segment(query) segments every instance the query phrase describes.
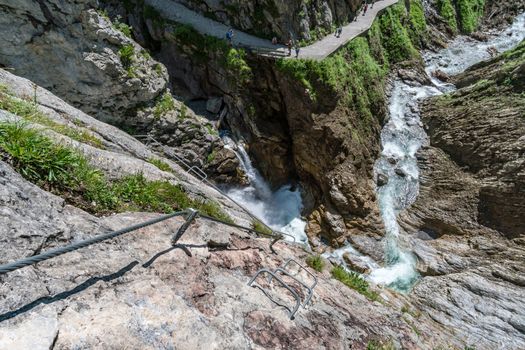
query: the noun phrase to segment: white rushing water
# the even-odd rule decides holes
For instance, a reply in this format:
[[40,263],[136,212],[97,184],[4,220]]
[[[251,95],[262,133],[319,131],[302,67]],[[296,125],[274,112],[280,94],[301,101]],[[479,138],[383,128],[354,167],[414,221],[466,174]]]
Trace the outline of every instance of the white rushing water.
[[[454,89],[454,85],[443,83],[432,77],[433,86],[411,86],[399,80],[395,82],[389,103],[389,119],[381,132],[382,154],[375,164],[374,173],[388,178],[388,182],[377,189],[380,210],[385,227],[385,259],[384,266],[380,267],[369,260],[364,261],[372,270],[368,278],[372,281],[400,291],[408,291],[418,278],[415,256],[410,252],[407,235],[400,228],[397,221],[398,213],[416,200],[419,190],[419,171],[415,155],[421,146],[428,142],[420,120],[418,105],[421,100]],[[525,14],[521,14],[508,29],[497,33],[491,33],[487,42],[479,42],[465,36],[458,36],[447,48],[435,53],[424,53],[427,73],[430,77],[432,72],[438,69],[448,74],[458,74],[474,64],[490,58],[489,48],[501,52],[513,48],[525,38]],[[332,257],[343,263],[342,255],[347,252],[363,260],[363,256],[350,246],[346,246],[331,253],[324,254],[325,257]]]
[[301,193],[299,188],[294,188],[290,185],[286,185],[273,192],[268,184],[258,171],[253,165],[242,143],[243,142],[236,143],[226,136],[222,138],[227,146],[234,150],[249,181],[249,186],[241,188],[233,188],[228,191],[228,195],[245,207],[253,214],[262,220],[273,229],[290,235],[294,237],[296,242],[307,244],[308,240],[305,231],[306,223],[301,217],[301,212],[303,208]]

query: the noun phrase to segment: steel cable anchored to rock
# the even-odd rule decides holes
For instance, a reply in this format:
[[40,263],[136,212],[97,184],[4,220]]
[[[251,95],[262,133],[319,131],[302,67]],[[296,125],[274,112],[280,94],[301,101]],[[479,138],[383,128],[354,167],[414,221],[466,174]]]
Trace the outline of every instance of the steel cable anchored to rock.
[[251,228],[231,223],[204,215],[200,215],[199,212],[193,209],[188,210],[180,211],[169,214],[112,232],[96,236],[67,246],[56,248],[44,253],[22,259],[9,263],[0,266],[0,274],[5,274],[19,269],[25,267],[39,263],[67,253],[75,251],[89,246],[98,243],[133,232],[138,230],[179,216],[188,215],[185,222],[172,238],[172,245],[175,245],[194,220],[200,217],[205,220],[209,220],[240,229],[273,239],[269,247],[273,251],[273,245],[278,241],[283,238],[283,234],[279,233],[275,233],[269,234],[255,230]]

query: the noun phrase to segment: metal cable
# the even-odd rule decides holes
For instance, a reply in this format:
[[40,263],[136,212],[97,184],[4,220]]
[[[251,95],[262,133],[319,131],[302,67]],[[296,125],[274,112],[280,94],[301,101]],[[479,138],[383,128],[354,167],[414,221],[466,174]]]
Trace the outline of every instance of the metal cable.
[[166,215],[135,225],[119,230],[87,239],[64,247],[56,248],[44,253],[26,258],[10,263],[4,265],[0,265],[0,274],[4,274],[12,271],[50,259],[57,256],[83,248],[91,245],[97,243],[117,237],[155,224],[172,218],[178,216],[184,215],[188,211],[181,211]]
[[283,232],[277,231],[273,231],[272,229],[272,233],[267,233],[256,230],[252,228],[250,228],[232,223],[225,221],[206,215],[199,213],[199,216],[205,219],[223,224],[229,226],[245,230],[261,235],[267,236],[271,238],[277,238],[281,239],[283,235],[284,236],[287,236],[293,239],[294,243],[296,241],[294,236],[291,235]]

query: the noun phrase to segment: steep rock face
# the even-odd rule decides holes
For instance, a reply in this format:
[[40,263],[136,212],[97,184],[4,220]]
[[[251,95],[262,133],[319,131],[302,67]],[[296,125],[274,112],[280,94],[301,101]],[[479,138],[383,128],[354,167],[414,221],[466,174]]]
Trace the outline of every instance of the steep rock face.
[[206,15],[226,24],[257,35],[270,38],[276,35],[283,43],[291,37],[300,40],[311,40],[326,33],[331,32],[337,24],[350,22],[364,1],[358,0],[344,0],[330,1],[320,0],[306,1],[261,0],[250,2],[236,0],[222,1],[208,0],[204,1],[186,0],[177,1]]
[[0,40],[0,64],[52,91],[77,107],[101,120],[109,122],[135,134],[148,134],[192,165],[207,169],[208,173],[227,182],[240,182],[237,169],[239,164],[233,153],[225,148],[212,124],[172,97],[167,89],[168,77],[165,67],[151,58],[148,52],[118,30],[118,21],[115,25],[104,13],[95,11],[99,2],[86,0],[61,2],[49,1],[0,1],[0,29],[3,34]]
[[523,190],[524,142],[523,68],[523,43],[517,48],[491,61],[479,64],[453,79],[461,89],[453,93],[428,100],[423,104],[422,115],[430,137],[431,146],[420,151],[418,155],[420,174],[420,193],[416,203],[400,215],[400,222],[405,231],[413,233],[409,243],[418,258],[418,269],[424,277],[414,288],[412,295],[417,305],[439,323],[453,327],[470,344],[489,349],[509,348],[520,349],[525,343],[523,328],[525,318],[523,274],[525,270],[524,259],[525,254],[524,235],[525,194]]
[[[76,106],[104,120],[115,122],[123,121],[129,112],[159,96],[166,88],[167,78],[165,70],[154,61],[141,54],[141,48],[119,31],[113,28],[110,22],[95,11],[97,2],[92,0],[59,2],[55,1],[6,1],[0,1],[0,29],[3,34],[0,39],[0,63],[5,67],[15,69],[18,75],[27,77],[43,87],[49,88]],[[125,46],[131,51],[129,66],[121,60],[122,53],[118,54]]]
[[518,48],[492,61],[472,68],[454,79],[457,85],[463,88],[453,95],[436,99],[427,104],[423,114],[428,128],[432,144],[448,153],[454,161],[483,182],[480,189],[478,216],[480,222],[503,233],[509,237],[514,237],[524,234],[525,222],[525,179],[523,175],[525,168],[525,145],[523,138],[525,134],[525,101],[522,96],[525,78],[525,62],[524,53],[525,43],[522,43]]
[[[327,349],[366,348],[369,343],[383,343],[408,349],[431,349],[437,346],[460,346],[461,342],[450,338],[451,334],[426,316],[402,310],[411,310],[407,299],[385,290],[378,290],[382,303],[372,301],[324,273],[314,272],[319,281],[309,307],[301,310],[292,322],[286,310],[268,300],[260,290],[247,285],[249,278],[260,268],[275,268],[290,256],[303,263],[307,255],[301,246],[280,242],[275,245],[277,254],[270,253],[267,239],[257,238],[242,231],[198,218],[174,248],[170,244],[170,238],[183,222],[181,217],[127,235],[0,276],[0,349],[132,348],[137,349],[179,348],[204,349],[297,349],[312,348]],[[68,204],[65,200],[27,181],[2,158],[0,164],[0,263],[5,263],[99,234],[137,224],[158,215],[149,213],[123,213],[97,217]],[[183,186],[194,195],[218,201],[239,225],[250,226],[250,219],[216,192],[186,174],[167,158],[159,158],[170,166],[171,172],[163,171],[145,160],[158,156],[147,147],[122,131],[92,118],[39,87],[39,109],[56,123],[88,132],[104,145],[98,148],[49,130],[43,130],[55,140],[75,148],[89,157],[90,162],[113,179],[138,171],[151,180],[163,179]],[[22,96],[32,90],[31,82],[2,71],[1,82],[17,95]],[[271,291],[287,305],[292,303],[285,290],[274,285]],[[0,121],[16,121],[17,117],[0,109]],[[258,282],[265,286],[266,279],[260,278]]]

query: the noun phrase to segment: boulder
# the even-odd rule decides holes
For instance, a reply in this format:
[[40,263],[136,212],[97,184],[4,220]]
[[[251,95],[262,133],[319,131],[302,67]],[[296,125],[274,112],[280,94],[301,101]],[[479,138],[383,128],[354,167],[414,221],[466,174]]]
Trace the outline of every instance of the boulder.
[[207,100],[206,105],[206,110],[211,113],[216,114],[218,114],[221,108],[223,103],[223,99],[220,97],[215,97]]

